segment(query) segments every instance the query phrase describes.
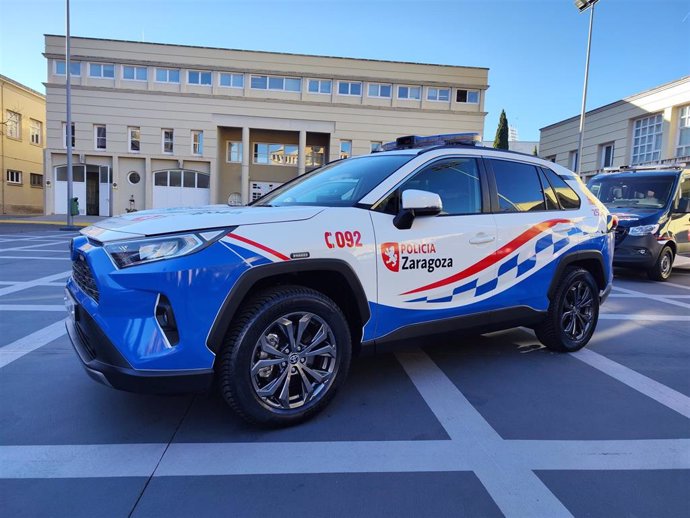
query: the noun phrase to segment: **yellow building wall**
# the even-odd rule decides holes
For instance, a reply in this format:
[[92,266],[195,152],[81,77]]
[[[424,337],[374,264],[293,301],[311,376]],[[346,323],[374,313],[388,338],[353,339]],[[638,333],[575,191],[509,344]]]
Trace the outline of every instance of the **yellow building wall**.
[[[2,176],[0,183],[0,214],[42,214],[44,210],[44,186],[31,186],[31,173],[43,176],[43,152],[46,136],[46,108],[45,97],[0,75],[0,117],[5,124],[8,118],[8,111],[21,114],[20,135],[16,139],[7,135],[7,125],[3,124],[0,134],[0,169]],[[41,136],[39,145],[32,143],[30,133],[31,118],[41,123]],[[21,171],[21,184],[8,183],[8,170]]]

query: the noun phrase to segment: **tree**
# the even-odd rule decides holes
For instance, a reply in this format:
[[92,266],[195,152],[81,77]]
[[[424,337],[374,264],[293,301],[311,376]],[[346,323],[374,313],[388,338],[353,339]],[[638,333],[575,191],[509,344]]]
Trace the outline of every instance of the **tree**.
[[538,152],[536,144],[533,149],[532,155],[534,156],[538,156]]
[[509,136],[508,121],[504,110],[503,109],[500,115],[499,122],[497,129],[496,134],[493,145],[494,148],[503,149],[509,149]]

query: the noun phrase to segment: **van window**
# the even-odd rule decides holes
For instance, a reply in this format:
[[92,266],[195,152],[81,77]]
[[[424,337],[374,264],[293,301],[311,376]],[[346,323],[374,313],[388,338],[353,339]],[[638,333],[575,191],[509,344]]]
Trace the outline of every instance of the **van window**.
[[628,175],[620,176],[614,173],[609,175],[601,175],[590,182],[590,190],[609,208],[629,208],[658,209],[666,206],[671,195],[671,191],[675,181],[675,177],[670,175],[648,174],[635,173],[635,176]]
[[[680,190],[680,199],[690,199],[690,177],[687,177],[681,181],[679,192]],[[676,208],[679,207],[677,203]]]

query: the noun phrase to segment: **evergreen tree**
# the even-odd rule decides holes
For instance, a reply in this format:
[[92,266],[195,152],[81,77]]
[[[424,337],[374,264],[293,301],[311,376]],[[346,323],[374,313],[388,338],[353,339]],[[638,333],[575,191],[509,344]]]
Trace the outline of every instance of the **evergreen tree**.
[[497,129],[496,134],[493,145],[494,148],[503,149],[509,149],[509,138],[508,121],[504,110],[503,109],[500,115],[499,122]]
[[532,153],[534,157],[535,156],[538,156],[537,146],[535,145]]

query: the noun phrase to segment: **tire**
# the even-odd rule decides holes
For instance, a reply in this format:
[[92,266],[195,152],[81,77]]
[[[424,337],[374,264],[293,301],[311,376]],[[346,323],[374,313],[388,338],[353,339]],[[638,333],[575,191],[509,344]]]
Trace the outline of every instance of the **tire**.
[[352,350],[350,331],[342,311],[330,298],[313,289],[297,286],[282,286],[264,291],[250,300],[230,327],[219,355],[217,373],[221,394],[229,405],[242,417],[251,423],[274,427],[293,425],[306,420],[318,413],[329,403],[347,376],[351,362]]
[[647,270],[647,274],[649,279],[657,281],[667,281],[671,274],[674,257],[673,250],[668,246],[664,246],[661,251],[653,267]]
[[534,328],[536,336],[542,344],[552,351],[563,352],[573,352],[582,348],[589,342],[598,322],[599,308],[599,289],[592,275],[585,269],[578,267],[569,267],[565,271],[559,282],[549,306],[545,320]]

